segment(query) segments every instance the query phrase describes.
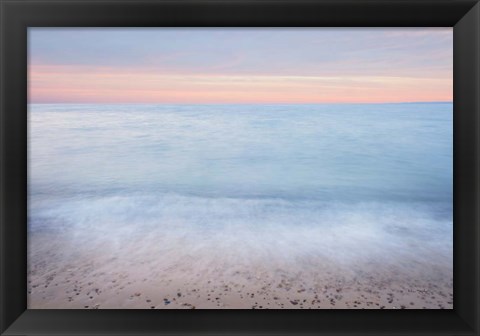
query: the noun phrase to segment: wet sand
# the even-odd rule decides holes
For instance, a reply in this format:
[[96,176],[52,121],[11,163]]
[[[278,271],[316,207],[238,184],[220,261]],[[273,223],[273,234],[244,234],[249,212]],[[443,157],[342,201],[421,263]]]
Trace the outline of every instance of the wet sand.
[[115,249],[116,253],[112,253],[111,246],[94,246],[88,249],[80,249],[54,238],[51,234],[37,234],[30,239],[28,285],[28,308],[95,309],[215,309],[223,308],[254,309],[453,309],[453,290],[451,269],[437,263],[426,265],[413,260],[402,261],[410,264],[408,275],[394,263],[380,263],[371,260],[356,264],[340,265],[325,260],[317,256],[299,256],[287,262],[261,256],[257,257],[232,259],[222,254],[223,250],[193,253],[162,254],[159,258],[151,244],[148,253],[140,248],[137,241]]

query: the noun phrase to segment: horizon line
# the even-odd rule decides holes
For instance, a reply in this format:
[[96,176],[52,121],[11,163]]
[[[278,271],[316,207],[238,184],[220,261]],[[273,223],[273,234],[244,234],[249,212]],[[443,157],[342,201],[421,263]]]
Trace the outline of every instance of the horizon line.
[[453,101],[412,101],[410,102],[318,102],[294,103],[272,102],[240,102],[236,103],[232,102],[226,103],[192,103],[170,102],[160,102],[156,103],[148,102],[123,103],[109,102],[108,103],[102,102],[33,102],[28,102],[27,105],[371,105],[376,104],[380,105],[383,104],[444,104],[453,103]]

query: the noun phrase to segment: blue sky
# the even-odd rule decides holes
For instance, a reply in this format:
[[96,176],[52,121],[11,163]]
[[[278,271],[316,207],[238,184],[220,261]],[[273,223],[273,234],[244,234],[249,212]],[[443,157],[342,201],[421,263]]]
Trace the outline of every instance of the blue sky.
[[29,28],[30,102],[160,102],[176,103],[255,102],[288,102],[295,103],[340,102],[452,101],[452,87],[453,34],[451,28],[271,28],[265,29],[245,28]]

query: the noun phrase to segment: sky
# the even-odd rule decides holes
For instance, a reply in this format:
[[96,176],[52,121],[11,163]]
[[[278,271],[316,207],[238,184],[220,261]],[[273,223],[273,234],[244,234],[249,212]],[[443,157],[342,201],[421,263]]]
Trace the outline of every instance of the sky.
[[453,100],[453,28],[170,28],[29,28],[29,103],[169,103],[182,104],[249,103],[353,103],[448,102]]

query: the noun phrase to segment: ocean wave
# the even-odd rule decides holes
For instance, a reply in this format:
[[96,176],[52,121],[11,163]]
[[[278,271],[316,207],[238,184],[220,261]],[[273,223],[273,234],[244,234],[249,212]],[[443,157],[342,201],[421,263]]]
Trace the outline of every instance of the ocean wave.
[[[326,263],[348,266],[375,261],[395,265],[410,263],[451,266],[452,256],[452,225],[451,208],[450,204],[426,203],[365,202],[355,203],[329,202],[275,199],[206,198],[173,194],[114,194],[107,196],[77,196],[69,199],[41,198],[30,201],[29,228],[32,236],[47,232],[51,233],[76,249],[90,249],[119,256],[128,251],[133,252],[138,260],[155,254],[162,258],[169,255],[172,260],[195,256],[217,255],[220,260],[228,263],[266,261],[296,264],[300,260],[321,260]],[[137,246],[133,250],[126,247]],[[70,252],[65,251],[66,258]]]

